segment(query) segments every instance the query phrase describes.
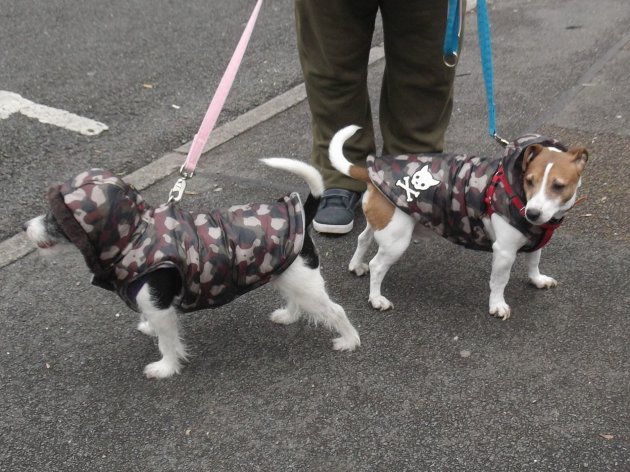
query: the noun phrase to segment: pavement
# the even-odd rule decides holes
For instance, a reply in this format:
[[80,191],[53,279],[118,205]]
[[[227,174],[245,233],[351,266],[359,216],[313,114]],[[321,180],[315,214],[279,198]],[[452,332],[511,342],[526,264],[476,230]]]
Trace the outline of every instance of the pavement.
[[[514,313],[505,323],[486,314],[491,255],[462,249],[439,239],[415,241],[385,280],[384,291],[395,304],[393,312],[374,312],[367,303],[368,279],[354,277],[346,268],[364,220],[359,214],[354,232],[344,237],[315,236],[329,293],[344,307],[362,338],[362,347],[353,353],[332,352],[330,331],[303,323],[277,327],[267,317],[281,302],[268,285],[220,308],[181,316],[181,326],[192,357],[182,374],[162,382],[143,379],[142,366],[158,358],[155,342],[134,330],[138,317],[110,294],[89,285],[89,274],[78,254],[55,260],[15,251],[0,270],[0,471],[169,471],[173,470],[268,471],[625,471],[630,470],[630,245],[628,156],[630,149],[630,4],[614,0],[546,2],[509,0],[491,6],[499,133],[509,138],[533,130],[554,136],[567,144],[587,147],[590,155],[581,192],[588,200],[574,209],[543,254],[541,271],[558,279],[558,288],[542,291],[528,285],[523,260],[517,260],[505,295]],[[257,158],[280,155],[305,160],[311,144],[307,103],[298,99],[258,123],[253,123],[204,154],[182,205],[192,211],[242,202],[270,200],[291,190],[307,191],[304,182],[259,164]],[[476,27],[473,12],[467,18],[465,48],[458,70],[456,103],[446,149],[484,155],[502,152],[486,135],[485,99],[476,44]],[[149,203],[163,203],[177,176],[172,171],[185,155],[182,149],[165,154],[166,167],[141,170],[134,175]],[[370,69],[370,91],[377,98],[383,61],[377,59]]]

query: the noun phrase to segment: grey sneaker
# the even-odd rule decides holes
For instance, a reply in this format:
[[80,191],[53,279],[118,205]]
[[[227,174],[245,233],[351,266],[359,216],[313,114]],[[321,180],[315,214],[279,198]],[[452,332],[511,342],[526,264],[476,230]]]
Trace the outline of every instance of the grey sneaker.
[[313,228],[320,233],[341,234],[345,234],[351,231],[353,227],[354,217],[354,211],[361,198],[361,193],[339,188],[326,189],[323,195],[318,210],[313,222]]

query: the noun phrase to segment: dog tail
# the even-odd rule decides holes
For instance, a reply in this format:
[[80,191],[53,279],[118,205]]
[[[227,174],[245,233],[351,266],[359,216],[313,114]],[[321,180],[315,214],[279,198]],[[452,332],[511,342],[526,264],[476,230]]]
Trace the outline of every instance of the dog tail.
[[324,184],[323,179],[319,171],[314,167],[304,162],[297,160],[278,157],[273,158],[264,158],[260,160],[270,167],[284,170],[302,177],[306,182],[312,195],[317,198],[321,198],[324,191]]
[[310,226],[315,216],[320,200],[325,188],[322,176],[316,168],[304,162],[292,159],[276,157],[274,158],[264,158],[260,161],[271,167],[287,171],[302,177],[306,182],[309,188],[310,193],[304,205],[305,217],[305,223],[306,227]]
[[340,172],[355,179],[369,183],[370,180],[367,169],[354,165],[347,160],[343,153],[343,144],[361,128],[355,125],[350,125],[339,130],[333,137],[329,146],[329,159],[333,166]]

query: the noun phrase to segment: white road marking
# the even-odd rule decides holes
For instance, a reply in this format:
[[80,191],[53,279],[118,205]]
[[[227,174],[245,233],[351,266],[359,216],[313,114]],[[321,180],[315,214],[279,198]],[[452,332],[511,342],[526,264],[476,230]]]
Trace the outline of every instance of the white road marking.
[[15,113],[20,113],[28,117],[36,119],[41,122],[46,124],[50,124],[89,136],[97,135],[108,129],[107,125],[94,120],[76,115],[67,111],[50,107],[36,103],[24,98],[17,93],[0,90],[0,119],[5,119]]

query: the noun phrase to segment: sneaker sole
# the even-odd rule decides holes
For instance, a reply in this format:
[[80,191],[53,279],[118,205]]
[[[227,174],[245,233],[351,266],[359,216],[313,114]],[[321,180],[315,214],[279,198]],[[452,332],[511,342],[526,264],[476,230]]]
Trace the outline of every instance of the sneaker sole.
[[313,221],[312,225],[315,230],[320,233],[335,234],[346,234],[350,232],[353,228],[353,221],[345,225],[337,225],[323,224],[316,222],[318,221]]

